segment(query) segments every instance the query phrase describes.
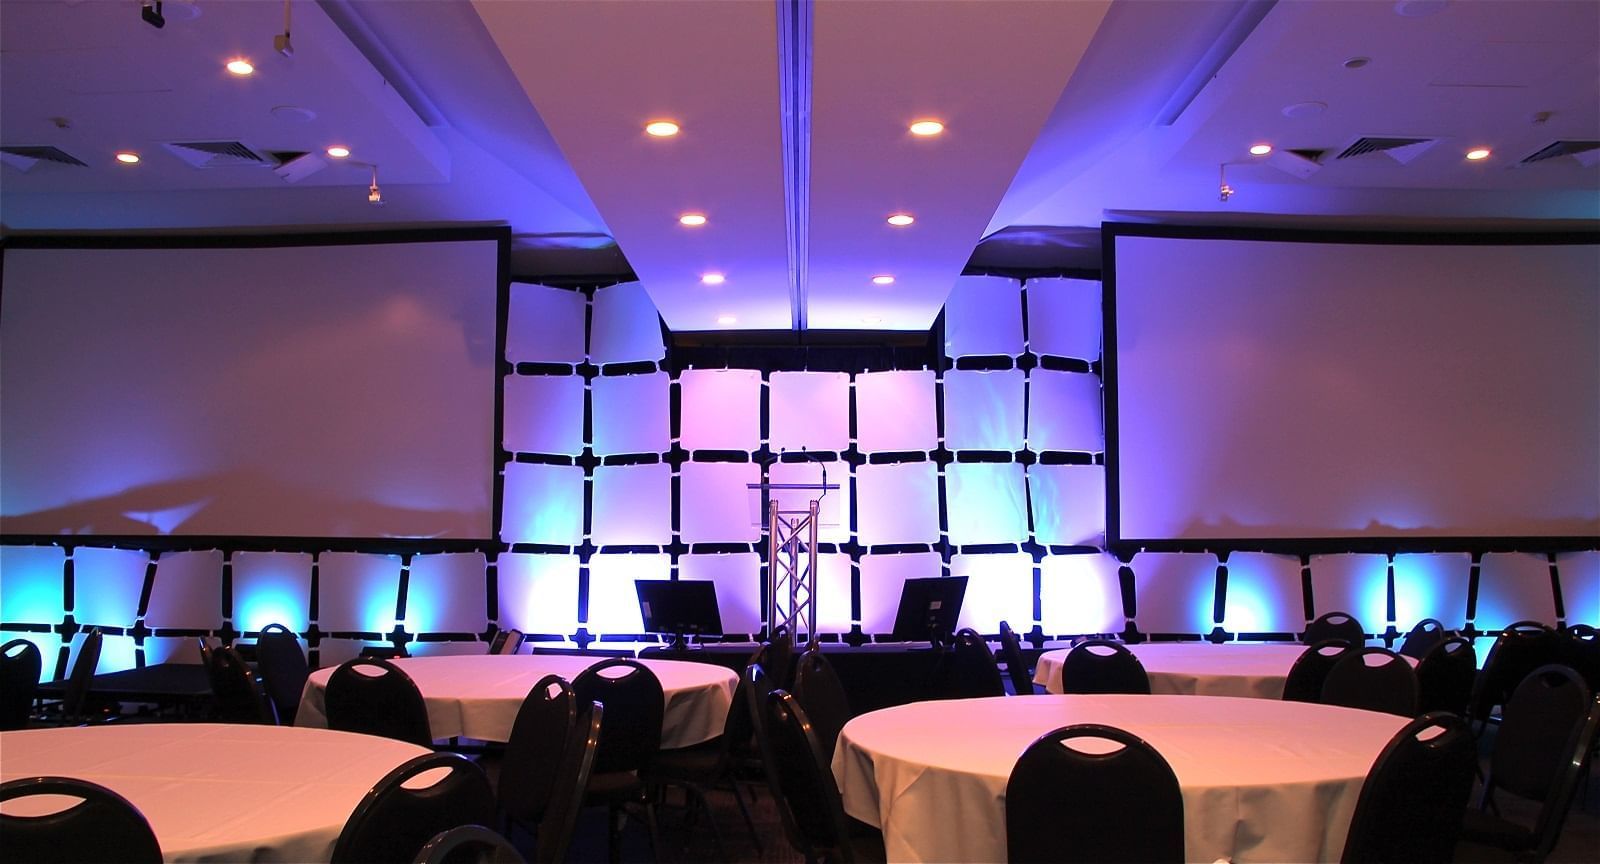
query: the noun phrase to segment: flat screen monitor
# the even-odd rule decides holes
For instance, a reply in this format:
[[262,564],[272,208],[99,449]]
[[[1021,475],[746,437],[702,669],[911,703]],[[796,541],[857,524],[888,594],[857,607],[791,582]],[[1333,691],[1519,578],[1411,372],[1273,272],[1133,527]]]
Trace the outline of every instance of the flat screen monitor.
[[895,640],[941,642],[954,632],[964,597],[968,576],[907,579],[903,586],[892,635]]
[[714,583],[709,581],[675,581],[642,579],[635,582],[644,628],[647,632],[673,634],[681,644],[683,634],[721,635],[723,631]]

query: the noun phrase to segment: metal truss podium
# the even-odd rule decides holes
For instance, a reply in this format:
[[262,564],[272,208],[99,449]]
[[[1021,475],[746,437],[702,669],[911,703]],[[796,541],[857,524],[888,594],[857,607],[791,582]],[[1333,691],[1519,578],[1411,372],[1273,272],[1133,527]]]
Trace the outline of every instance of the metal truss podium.
[[806,644],[814,639],[816,630],[816,602],[817,542],[819,527],[838,525],[838,499],[838,484],[761,483],[748,485],[752,522],[766,527],[768,533],[767,578],[768,605],[766,622],[769,634],[785,626],[799,644]]

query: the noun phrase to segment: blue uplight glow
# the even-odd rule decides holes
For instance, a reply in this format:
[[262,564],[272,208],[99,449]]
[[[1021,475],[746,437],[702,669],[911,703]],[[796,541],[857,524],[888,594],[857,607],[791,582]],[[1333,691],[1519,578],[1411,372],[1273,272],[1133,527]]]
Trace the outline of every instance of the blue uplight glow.
[[0,620],[21,623],[59,623],[63,615],[63,571],[64,553],[55,547],[7,547],[0,551]]

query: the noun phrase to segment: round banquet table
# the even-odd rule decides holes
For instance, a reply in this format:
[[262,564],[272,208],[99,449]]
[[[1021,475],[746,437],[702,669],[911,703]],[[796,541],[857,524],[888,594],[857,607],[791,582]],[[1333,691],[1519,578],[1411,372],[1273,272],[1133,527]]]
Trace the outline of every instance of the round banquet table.
[[[166,861],[326,862],[349,815],[376,782],[401,763],[431,751],[396,740],[327,730],[232,724],[114,724],[99,726],[0,732],[0,778],[7,780],[44,775],[67,776],[102,784],[130,800],[150,822]],[[12,802],[6,809],[20,815],[54,810],[59,805],[34,808]]]
[[[465,737],[485,741],[506,742],[521,703],[537,681],[551,673],[570,681],[585,669],[608,658],[591,656],[525,655],[452,655],[391,660],[417,684],[427,706],[431,731],[435,738]],[[665,749],[686,747],[720,736],[738,679],[732,670],[711,664],[665,660],[642,660],[661,682],[665,699],[661,747]],[[334,666],[310,674],[295,721],[299,726],[327,727],[324,690]]]
[[1386,743],[1408,722],[1407,718],[1346,708],[1293,702],[1203,696],[1043,695],[921,702],[872,712],[851,720],[841,732],[832,766],[847,814],[882,829],[890,862],[1001,861],[1006,860],[1005,789],[1013,763],[1033,740],[1056,727],[1080,723],[1100,723],[1120,727],[1146,740],[1168,760],[1183,789],[1186,858],[1190,861],[1274,862],[1339,860],[1356,801],[1367,772]]
[[[1162,643],[1147,642],[1125,646],[1140,660],[1148,675],[1153,694],[1229,696],[1281,699],[1287,674],[1295,661],[1308,646],[1296,643],[1236,643],[1214,644],[1204,642]],[[1062,693],[1061,668],[1070,648],[1042,652],[1036,666],[1034,681],[1053,693]]]

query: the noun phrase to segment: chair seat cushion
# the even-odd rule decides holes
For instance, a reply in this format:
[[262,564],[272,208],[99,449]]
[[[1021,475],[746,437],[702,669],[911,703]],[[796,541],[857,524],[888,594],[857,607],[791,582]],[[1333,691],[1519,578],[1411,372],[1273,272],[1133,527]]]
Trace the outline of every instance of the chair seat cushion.
[[592,773],[585,791],[584,801],[586,805],[625,803],[639,800],[644,795],[644,785],[636,772],[628,771]]
[[710,782],[720,778],[724,772],[726,754],[720,738],[697,745],[660,751],[652,761],[646,772],[652,777],[667,780],[684,780],[692,782]]
[[1468,842],[1514,851],[1531,848],[1535,845],[1536,838],[1530,829],[1483,811],[1470,808],[1465,814],[1461,839]]

